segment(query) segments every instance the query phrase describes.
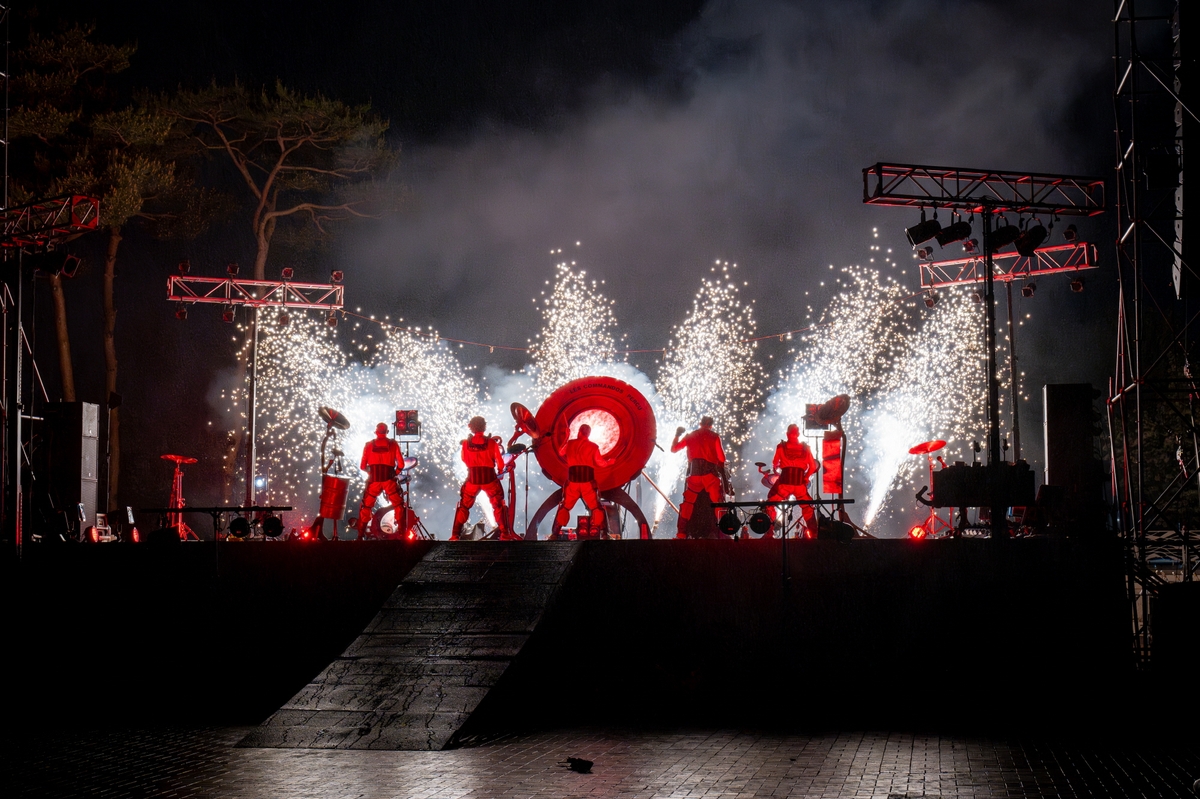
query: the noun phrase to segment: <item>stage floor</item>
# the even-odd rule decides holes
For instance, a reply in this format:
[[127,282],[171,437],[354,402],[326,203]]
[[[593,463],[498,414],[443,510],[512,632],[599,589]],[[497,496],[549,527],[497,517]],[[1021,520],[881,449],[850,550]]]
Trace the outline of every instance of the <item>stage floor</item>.
[[[742,731],[619,732],[578,729],[516,736],[452,751],[428,752],[237,749],[233,745],[248,732],[247,728],[77,732],[67,731],[34,735],[7,733],[2,780],[9,797],[153,796],[226,798],[475,797],[876,797],[883,799],[951,797],[1154,797],[1191,795],[1191,784],[1200,774],[1200,740],[1173,740],[1040,742],[1030,739],[961,737],[897,733],[778,734]],[[562,763],[569,756],[595,761],[590,774],[573,773]]]

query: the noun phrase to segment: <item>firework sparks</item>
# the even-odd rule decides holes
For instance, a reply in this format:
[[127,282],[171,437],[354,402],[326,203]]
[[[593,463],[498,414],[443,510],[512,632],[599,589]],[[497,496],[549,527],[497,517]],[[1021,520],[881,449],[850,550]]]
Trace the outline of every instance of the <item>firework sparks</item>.
[[[742,303],[735,277],[736,264],[718,261],[712,269],[713,276],[703,280],[690,313],[682,323],[675,327],[656,382],[664,410],[659,419],[659,432],[669,436],[676,427],[693,427],[703,414],[713,417],[715,427],[730,444],[737,446],[744,442],[757,418],[765,373],[756,357],[756,342],[751,341],[756,331],[752,303]],[[661,458],[658,465],[658,484],[664,491],[673,492],[682,478],[685,455],[678,453]],[[654,522],[661,522],[667,504],[660,495],[655,501]]]
[[601,281],[587,280],[585,271],[572,269],[574,262],[563,262],[556,265],[556,275],[550,295],[543,297],[542,313],[544,324],[535,344],[533,357],[538,387],[543,398],[558,387],[572,380],[600,372],[617,361],[617,343],[625,338],[616,336],[617,322],[612,301],[600,292]]

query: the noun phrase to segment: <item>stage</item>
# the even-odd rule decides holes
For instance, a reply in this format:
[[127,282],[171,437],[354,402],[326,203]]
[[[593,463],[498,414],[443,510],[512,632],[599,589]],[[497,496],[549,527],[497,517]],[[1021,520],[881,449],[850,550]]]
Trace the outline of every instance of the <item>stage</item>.
[[[5,563],[8,613],[6,638],[22,657],[7,659],[8,678],[28,687],[23,723],[173,723],[257,724],[290,700],[347,651],[401,591],[396,587],[425,556],[471,563],[553,559],[564,564],[551,591],[491,582],[503,569],[476,566],[471,595],[509,620],[520,600],[537,607],[491,682],[462,708],[457,741],[465,736],[567,724],[756,724],[832,728],[941,726],[1022,728],[1049,723],[1085,724],[1113,717],[1122,687],[1133,680],[1120,548],[1112,544],[1047,538],[1006,541],[938,540],[789,541],[787,581],[779,541],[645,541],[550,543],[349,542],[309,545],[248,542],[29,548],[23,561]],[[475,662],[496,658],[485,652],[466,653]],[[473,632],[489,633],[485,612]]]

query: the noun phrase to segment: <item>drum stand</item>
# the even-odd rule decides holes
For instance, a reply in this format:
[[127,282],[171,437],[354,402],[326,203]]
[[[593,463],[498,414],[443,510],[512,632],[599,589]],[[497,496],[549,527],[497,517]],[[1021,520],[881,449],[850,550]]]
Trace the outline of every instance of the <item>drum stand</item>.
[[201,540],[198,536],[183,519],[182,509],[185,505],[182,489],[183,473],[179,462],[175,462],[171,494],[168,507],[175,510],[167,514],[168,527],[176,527],[181,540]]
[[[950,523],[944,520],[938,515],[936,506],[931,502],[930,507],[929,518],[924,524],[926,537],[935,537],[943,533],[954,534],[955,530],[954,526]],[[928,463],[929,481],[929,485],[933,487],[934,463],[934,456],[932,452],[928,452],[926,455]]]

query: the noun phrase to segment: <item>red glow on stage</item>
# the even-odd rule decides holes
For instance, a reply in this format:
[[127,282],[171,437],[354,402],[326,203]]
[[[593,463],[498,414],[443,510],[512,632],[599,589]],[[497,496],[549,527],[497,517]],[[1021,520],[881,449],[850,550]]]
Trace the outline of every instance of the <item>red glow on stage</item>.
[[923,525],[914,525],[908,532],[909,537],[914,540],[920,540],[924,539],[926,535],[926,531]]

